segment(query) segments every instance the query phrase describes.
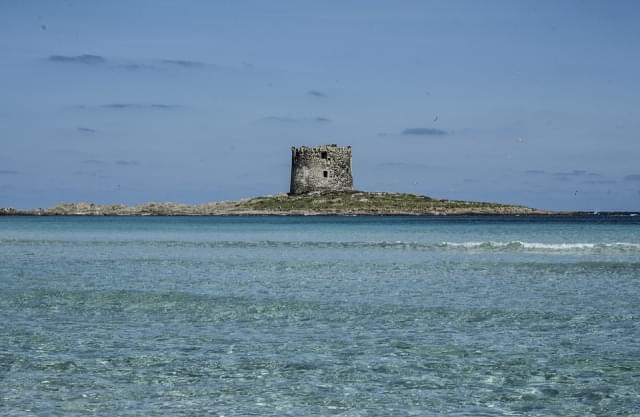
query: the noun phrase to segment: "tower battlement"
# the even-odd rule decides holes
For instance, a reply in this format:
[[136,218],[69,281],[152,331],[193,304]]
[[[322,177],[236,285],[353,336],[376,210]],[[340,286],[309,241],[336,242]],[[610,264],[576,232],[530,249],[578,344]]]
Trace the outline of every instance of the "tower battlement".
[[312,147],[291,147],[292,154],[290,194],[296,195],[316,191],[339,191],[352,190],[353,186],[352,167],[352,153],[351,146],[339,147],[335,144]]

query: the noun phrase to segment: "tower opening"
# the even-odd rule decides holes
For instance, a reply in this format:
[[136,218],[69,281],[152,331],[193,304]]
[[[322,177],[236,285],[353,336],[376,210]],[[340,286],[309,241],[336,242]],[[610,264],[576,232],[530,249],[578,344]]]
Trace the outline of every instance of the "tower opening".
[[326,178],[328,177],[328,171],[323,171],[323,175],[325,179]]

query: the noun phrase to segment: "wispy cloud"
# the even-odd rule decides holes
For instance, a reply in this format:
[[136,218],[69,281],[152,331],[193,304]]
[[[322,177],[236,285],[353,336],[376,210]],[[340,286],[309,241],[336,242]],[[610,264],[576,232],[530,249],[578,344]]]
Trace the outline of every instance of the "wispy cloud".
[[107,62],[106,58],[99,55],[85,54],[72,56],[68,55],[51,55],[48,59],[49,61],[59,63],[76,63],[80,64],[89,65],[103,64]]
[[83,160],[82,163],[87,164],[97,165],[102,164],[105,162],[101,160],[91,159],[86,159],[88,160]]
[[324,93],[316,90],[312,90],[308,91],[308,94],[316,98],[325,98],[328,96]]
[[183,106],[171,104],[159,104],[155,103],[157,104],[151,104],[150,107],[156,109],[174,109],[182,107]]
[[144,106],[139,104],[125,103],[113,103],[111,104],[106,104],[99,106],[99,107],[111,109],[121,109],[140,108]]
[[553,176],[566,177],[572,177],[583,176],[587,174],[587,171],[583,170],[571,170],[573,171],[565,172],[556,172],[552,173]]
[[91,171],[83,170],[80,170],[72,172],[72,175],[77,176],[93,177],[97,177],[99,173],[98,171]]
[[105,179],[112,178],[111,176],[102,174],[103,173],[99,170],[78,170],[71,173],[75,176],[86,177],[101,179]]
[[47,58],[48,61],[55,63],[80,64],[85,65],[98,65],[105,64],[112,68],[121,69],[132,71],[147,70],[159,70],[163,67],[177,67],[193,69],[205,67],[205,63],[193,60],[171,59],[148,60],[130,59],[117,59],[107,58],[101,55],[89,54],[82,54],[80,55],[52,55]]
[[119,160],[115,162],[117,164],[115,165],[124,166],[135,166],[139,165],[139,162],[134,160]]
[[162,59],[152,63],[138,62],[129,62],[118,65],[118,67],[124,69],[132,71],[137,71],[150,70],[155,71],[164,70],[170,67],[178,67],[186,69],[195,69],[204,68],[205,64],[201,62],[188,60]]
[[184,106],[174,104],[154,103],[149,104],[135,103],[108,103],[110,104],[92,105],[81,105],[74,107],[80,109],[106,109],[115,110],[138,109],[138,110],[145,109],[154,109],[161,110],[178,109]]
[[435,128],[427,128],[421,127],[419,128],[408,128],[402,131],[402,135],[409,135],[430,136],[443,136],[448,134],[447,131]]
[[17,175],[18,173],[18,171],[14,170],[0,169],[0,175]]
[[624,180],[625,181],[640,181],[640,174],[629,174],[631,175],[627,175],[623,178]]
[[262,121],[282,123],[294,123],[307,122],[326,123],[330,123],[331,119],[324,117],[320,117],[320,116],[312,118],[297,117],[283,116],[268,116],[261,119]]
[[545,171],[541,170],[528,170],[524,171],[525,174],[536,175],[546,174],[545,173]]
[[601,179],[597,179],[599,180],[587,180],[583,181],[584,184],[595,185],[615,184],[618,182],[615,180]]
[[85,127],[77,127],[77,130],[83,133],[90,133],[92,134],[98,132],[94,129]]
[[272,122],[290,123],[298,121],[298,119],[292,117],[282,116],[267,116],[262,119],[262,120]]
[[184,68],[201,68],[205,66],[206,65],[202,62],[194,61],[190,60],[168,59],[164,59],[160,61],[161,63],[173,66],[178,66]]
[[123,63],[125,64],[121,64],[117,65],[117,68],[126,69],[124,70],[133,71],[154,70],[154,71],[159,69],[159,68],[153,65],[140,63]]
[[[582,177],[586,177],[591,179],[603,177],[603,175],[599,173],[591,172],[584,170],[570,170],[572,171],[560,172],[556,172],[550,173],[551,177],[555,180],[563,181],[567,181],[571,179],[577,179]],[[592,182],[583,181],[584,183],[588,183],[597,184],[596,180],[592,180]]]

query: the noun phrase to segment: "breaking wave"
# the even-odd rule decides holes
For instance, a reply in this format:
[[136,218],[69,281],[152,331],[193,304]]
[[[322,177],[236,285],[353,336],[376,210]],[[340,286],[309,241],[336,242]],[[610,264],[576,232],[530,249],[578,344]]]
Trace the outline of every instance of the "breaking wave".
[[441,245],[445,247],[471,249],[502,250],[527,251],[567,252],[582,251],[612,251],[629,252],[640,251],[640,243],[615,242],[611,243],[546,243],[534,242],[512,241],[506,242],[488,241],[486,242],[465,242],[461,243],[443,242]]
[[503,241],[441,242],[437,243],[404,241],[344,241],[340,242],[324,241],[290,241],[268,240],[247,241],[243,240],[199,241],[157,240],[104,240],[94,241],[72,240],[42,240],[0,239],[0,246],[43,246],[136,246],[182,248],[208,248],[217,249],[234,248],[238,249],[273,248],[293,249],[297,248],[318,249],[386,249],[423,251],[514,252],[543,252],[550,253],[573,252],[602,253],[613,252],[617,253],[640,252],[640,243],[619,242],[575,243],[552,243],[513,241]]

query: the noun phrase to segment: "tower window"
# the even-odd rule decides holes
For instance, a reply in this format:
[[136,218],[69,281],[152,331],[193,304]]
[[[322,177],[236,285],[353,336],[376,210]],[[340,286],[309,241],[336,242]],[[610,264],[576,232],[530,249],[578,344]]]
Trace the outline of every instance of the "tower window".
[[322,151],[324,152],[321,152],[321,158],[323,159],[327,159],[328,157],[328,153],[326,151]]
[[325,179],[326,178],[328,177],[328,171],[323,171],[323,175]]

